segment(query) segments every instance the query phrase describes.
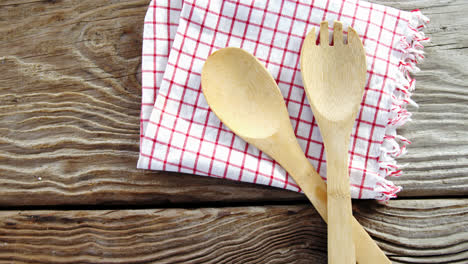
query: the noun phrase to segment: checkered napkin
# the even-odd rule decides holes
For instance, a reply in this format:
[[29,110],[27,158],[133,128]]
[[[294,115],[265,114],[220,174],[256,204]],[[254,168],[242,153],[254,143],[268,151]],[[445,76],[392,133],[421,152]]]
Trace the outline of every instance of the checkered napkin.
[[243,0],[233,1],[211,0],[152,0],[145,19],[142,64],[142,102],[140,156],[137,168],[182,172],[261,184],[299,191],[299,187],[281,166],[254,147],[249,145],[226,128],[210,109],[201,91],[200,74],[204,62],[209,55],[218,49],[229,46],[242,48],[253,54],[266,66],[277,82],[285,100],[296,136],[307,157],[322,177],[326,181],[326,159],[321,135],[308,103],[301,80],[299,65],[301,45],[308,31],[315,27],[317,32],[321,21],[328,20],[331,28],[335,20],[342,21],[346,31],[348,26],[352,26],[362,39],[367,54],[367,80],[363,102],[353,129],[349,150],[349,166],[352,197],[385,200],[394,197],[400,189],[385,177],[401,175],[401,171],[394,158],[404,153],[409,141],[396,133],[396,129],[411,117],[405,106],[414,103],[410,98],[415,83],[408,73],[418,70],[415,64],[423,58],[421,43],[428,40],[420,30],[428,20],[417,10],[406,12],[380,5],[359,1],[323,0],[309,1],[275,0],[265,1]]

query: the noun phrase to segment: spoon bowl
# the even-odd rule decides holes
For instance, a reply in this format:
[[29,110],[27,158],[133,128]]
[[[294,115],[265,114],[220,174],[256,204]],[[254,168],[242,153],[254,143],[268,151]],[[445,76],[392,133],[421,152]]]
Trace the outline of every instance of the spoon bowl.
[[[283,119],[288,116],[287,111],[281,106],[285,105],[280,91],[277,87],[275,81],[269,73],[263,69],[258,67],[259,62],[251,55],[244,52],[240,52],[235,48],[226,48],[214,52],[206,62],[202,71],[202,75],[203,91],[206,99],[214,112],[231,130],[235,130],[238,135],[244,138],[266,138],[276,133],[280,128],[281,119],[278,118],[278,111]],[[273,89],[256,89],[259,83],[260,83]],[[233,108],[232,105],[241,106]]]

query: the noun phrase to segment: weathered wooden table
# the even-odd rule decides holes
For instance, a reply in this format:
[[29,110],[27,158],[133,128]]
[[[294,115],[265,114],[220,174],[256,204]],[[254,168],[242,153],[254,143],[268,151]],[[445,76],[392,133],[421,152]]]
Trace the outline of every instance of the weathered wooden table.
[[[5,263],[249,263],[326,263],[326,226],[312,207],[302,195],[277,189],[197,176],[137,170],[140,94],[139,72],[143,20],[149,0],[111,0],[105,1],[75,0],[1,0],[0,8],[0,262]],[[468,16],[468,2],[464,0],[452,1],[418,0],[400,2],[380,0],[376,2],[407,10],[419,8],[432,20],[426,31],[433,41],[426,46],[427,58],[418,77],[417,91],[413,97],[421,106],[414,110],[413,121],[405,126],[401,133],[413,141],[408,155],[399,162],[408,164],[402,177],[393,180],[404,187],[399,199],[383,204],[372,201],[354,201],[354,214],[395,263],[468,263]]]

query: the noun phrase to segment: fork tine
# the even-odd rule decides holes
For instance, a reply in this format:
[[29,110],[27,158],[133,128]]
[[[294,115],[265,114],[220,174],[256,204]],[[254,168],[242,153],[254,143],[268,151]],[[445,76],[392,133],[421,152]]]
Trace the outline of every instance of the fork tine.
[[329,44],[329,39],[328,22],[326,21],[322,21],[320,25],[320,45],[323,46],[328,46]]
[[348,44],[356,44],[360,42],[362,42],[361,41],[358,34],[357,33],[352,27],[348,27]]
[[312,46],[316,46],[316,42],[315,29],[313,26],[312,28],[306,36],[305,41],[304,39],[303,49],[306,46],[310,47]]
[[333,41],[335,46],[342,45],[344,44],[343,39],[343,28],[342,23],[338,21],[334,21],[333,39]]

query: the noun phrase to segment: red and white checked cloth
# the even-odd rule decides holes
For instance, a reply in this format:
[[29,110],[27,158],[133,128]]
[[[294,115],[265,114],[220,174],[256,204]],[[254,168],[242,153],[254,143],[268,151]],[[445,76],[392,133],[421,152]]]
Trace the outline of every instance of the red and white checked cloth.
[[321,21],[327,20],[332,28],[334,20],[342,21],[345,27],[352,26],[359,34],[364,44],[367,56],[367,80],[364,98],[353,131],[349,151],[349,163],[352,198],[369,198],[384,200],[395,197],[400,188],[384,177],[402,174],[394,158],[404,153],[409,140],[397,135],[396,129],[411,117],[405,106],[413,102],[410,98],[415,83],[408,73],[417,70],[416,63],[423,58],[421,42],[428,40],[420,30],[428,20],[417,10],[406,12],[380,5],[359,1],[323,0],[310,1],[276,0],[265,1],[243,0],[233,1],[211,0],[152,0],[145,19],[142,65],[142,102],[140,156],[137,168],[156,170],[175,171],[268,185],[297,191],[301,190],[279,165],[257,149],[247,144],[225,127],[209,108],[201,91],[200,74],[204,61],[215,50],[229,46],[242,48],[253,54],[266,66],[278,83],[288,108],[295,133],[301,146],[309,159],[322,177],[326,178],[326,164],[322,139],[303,90],[299,65],[300,49],[306,33],[315,27],[317,31]]

